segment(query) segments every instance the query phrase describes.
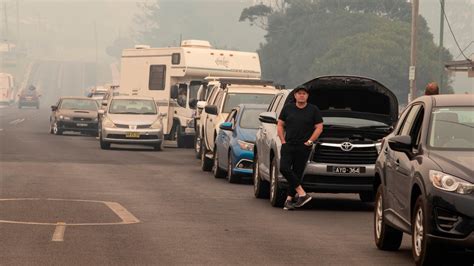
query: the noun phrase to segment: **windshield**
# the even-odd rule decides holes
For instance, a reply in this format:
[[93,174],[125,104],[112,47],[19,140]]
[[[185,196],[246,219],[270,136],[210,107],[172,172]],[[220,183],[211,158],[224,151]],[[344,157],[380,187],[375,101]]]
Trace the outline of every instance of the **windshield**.
[[197,99],[197,94],[199,89],[201,85],[202,84],[191,84],[189,87],[189,100],[191,101],[193,99]]
[[259,94],[253,93],[255,94],[245,93],[228,93],[226,97],[222,113],[229,113],[232,109],[233,108],[240,104],[270,104],[270,103],[274,96],[273,94]]
[[256,129],[260,126],[259,116],[263,111],[264,113],[266,109],[244,109],[240,119],[240,126],[241,128],[252,129]]
[[351,127],[355,128],[376,127],[388,127],[390,126],[384,123],[372,120],[358,118],[340,117],[324,117],[324,125],[327,126],[334,126]]
[[128,99],[113,99],[110,105],[109,113],[114,114],[142,114],[146,115],[151,114],[157,114],[156,106],[154,100]]
[[79,110],[85,110],[94,111],[98,110],[98,106],[96,102],[97,101],[86,99],[63,99],[60,105],[60,109]]
[[474,107],[444,107],[442,108],[435,108],[432,113],[431,117],[430,132],[428,142],[429,147],[437,148],[459,150],[459,149],[466,150],[474,150]]

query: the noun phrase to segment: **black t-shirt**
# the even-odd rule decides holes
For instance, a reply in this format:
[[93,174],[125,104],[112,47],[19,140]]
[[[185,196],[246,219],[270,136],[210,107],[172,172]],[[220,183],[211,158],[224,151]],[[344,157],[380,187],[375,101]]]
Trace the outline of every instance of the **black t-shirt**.
[[287,103],[283,108],[279,116],[279,119],[285,122],[285,142],[292,144],[300,144],[306,142],[311,136],[314,131],[315,125],[323,122],[323,120],[319,108],[316,106],[308,103],[305,107],[301,109],[296,106],[296,103]]

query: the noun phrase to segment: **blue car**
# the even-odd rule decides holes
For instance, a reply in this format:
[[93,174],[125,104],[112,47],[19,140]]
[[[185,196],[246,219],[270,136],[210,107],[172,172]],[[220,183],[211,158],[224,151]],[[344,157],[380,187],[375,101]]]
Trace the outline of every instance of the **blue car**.
[[259,114],[266,111],[268,104],[241,104],[230,112],[224,123],[220,124],[220,130],[216,139],[216,144],[214,156],[213,173],[216,178],[221,178],[226,177],[230,183],[239,183],[242,177],[251,177],[253,172],[253,163],[254,155],[253,151],[257,130],[260,124],[259,118]]

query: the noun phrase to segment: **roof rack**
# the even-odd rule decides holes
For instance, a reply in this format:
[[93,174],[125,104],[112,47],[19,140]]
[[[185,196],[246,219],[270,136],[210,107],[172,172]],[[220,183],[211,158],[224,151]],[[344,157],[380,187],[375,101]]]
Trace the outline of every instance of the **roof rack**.
[[252,79],[237,79],[239,78],[233,79],[226,78],[224,79],[219,79],[219,81],[221,85],[220,87],[224,89],[227,88],[228,85],[236,84],[241,85],[253,85],[268,86],[272,86],[274,85],[273,81],[264,80]]

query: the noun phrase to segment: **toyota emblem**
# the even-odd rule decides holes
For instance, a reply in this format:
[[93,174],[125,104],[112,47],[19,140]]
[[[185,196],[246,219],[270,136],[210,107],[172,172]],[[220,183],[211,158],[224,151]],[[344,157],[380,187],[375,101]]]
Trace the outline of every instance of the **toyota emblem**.
[[352,150],[353,149],[353,145],[349,142],[345,142],[341,144],[341,150],[348,152]]

